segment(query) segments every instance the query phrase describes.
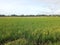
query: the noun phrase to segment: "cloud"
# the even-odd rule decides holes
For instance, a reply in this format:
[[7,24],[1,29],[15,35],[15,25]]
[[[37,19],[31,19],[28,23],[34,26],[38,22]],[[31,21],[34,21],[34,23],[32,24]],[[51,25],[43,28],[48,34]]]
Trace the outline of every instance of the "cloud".
[[47,14],[58,13],[60,12],[60,0],[0,0],[0,12],[6,14],[16,13],[17,14],[32,14],[45,13]]
[[60,0],[39,0],[37,1],[45,3],[49,3],[52,4],[50,3],[55,4],[60,4]]
[[[50,7],[55,7],[53,8],[57,7],[60,7],[60,0],[38,0],[38,3],[39,2],[46,5]],[[37,1],[37,0],[36,0],[36,1]]]

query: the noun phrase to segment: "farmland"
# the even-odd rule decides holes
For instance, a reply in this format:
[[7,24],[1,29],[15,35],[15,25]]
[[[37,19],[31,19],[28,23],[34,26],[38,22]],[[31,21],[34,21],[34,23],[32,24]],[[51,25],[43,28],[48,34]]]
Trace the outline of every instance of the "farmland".
[[0,17],[0,45],[59,45],[60,43],[60,17]]

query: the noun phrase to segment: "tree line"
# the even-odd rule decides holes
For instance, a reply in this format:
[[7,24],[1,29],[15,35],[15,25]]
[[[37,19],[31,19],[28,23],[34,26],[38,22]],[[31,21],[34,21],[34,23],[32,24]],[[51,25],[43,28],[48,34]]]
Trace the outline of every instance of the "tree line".
[[0,17],[39,17],[43,16],[46,17],[44,16],[50,17],[51,16],[60,17],[60,15],[47,15],[43,14],[31,15],[23,15],[25,14],[19,15],[14,14],[8,15],[0,14]]

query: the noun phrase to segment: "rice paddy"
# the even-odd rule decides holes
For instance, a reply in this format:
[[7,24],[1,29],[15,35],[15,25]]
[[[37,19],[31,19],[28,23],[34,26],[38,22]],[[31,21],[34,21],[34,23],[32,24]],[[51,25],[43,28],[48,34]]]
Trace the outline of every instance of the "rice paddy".
[[60,43],[60,17],[0,17],[0,45],[59,45]]

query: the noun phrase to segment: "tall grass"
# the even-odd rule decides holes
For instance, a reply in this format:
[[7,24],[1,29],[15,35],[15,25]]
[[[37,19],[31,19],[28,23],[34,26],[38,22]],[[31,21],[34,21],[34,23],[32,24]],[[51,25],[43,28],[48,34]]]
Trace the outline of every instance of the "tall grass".
[[[7,44],[9,45],[10,43],[9,42],[14,41],[12,42],[11,45],[13,44],[15,45],[13,42],[17,42],[17,44],[16,45],[18,45],[20,41],[15,41],[15,40],[23,40],[23,42],[21,41],[21,44],[20,45],[22,44],[22,45],[25,45],[26,44],[26,45],[40,45],[40,44],[43,44],[43,45],[47,43],[50,43],[51,42],[51,43],[59,42],[60,41],[60,18],[59,17],[49,17],[49,18],[47,17],[44,18],[43,16],[42,18],[14,18],[12,17],[12,18],[7,18],[5,17],[5,18],[0,18],[0,44],[4,44],[7,45]],[[7,44],[4,43],[7,43]],[[24,39],[24,40],[23,39]],[[9,44],[8,43],[9,43]]]

